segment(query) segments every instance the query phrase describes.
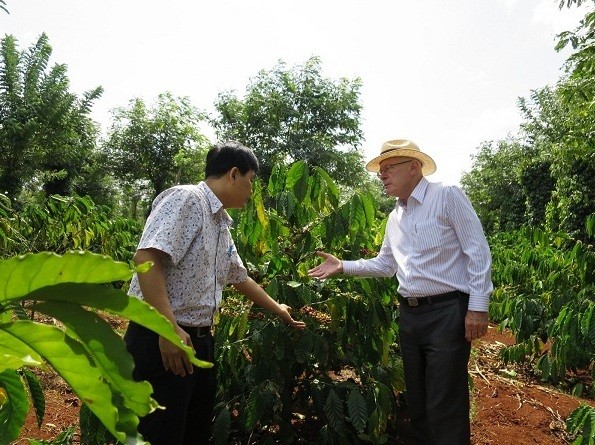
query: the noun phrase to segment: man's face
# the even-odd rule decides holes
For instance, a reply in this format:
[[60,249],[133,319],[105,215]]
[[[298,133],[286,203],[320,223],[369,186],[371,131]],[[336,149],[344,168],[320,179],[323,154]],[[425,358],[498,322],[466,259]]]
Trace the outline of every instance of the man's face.
[[252,190],[252,185],[256,175],[255,171],[250,170],[244,176],[238,170],[235,174],[234,191],[234,204],[236,204],[231,207],[240,208],[245,207],[250,197]]
[[378,174],[379,179],[381,180],[388,196],[400,197],[405,190],[405,188],[411,179],[411,175],[410,175],[412,159],[401,157],[387,158],[381,162]]

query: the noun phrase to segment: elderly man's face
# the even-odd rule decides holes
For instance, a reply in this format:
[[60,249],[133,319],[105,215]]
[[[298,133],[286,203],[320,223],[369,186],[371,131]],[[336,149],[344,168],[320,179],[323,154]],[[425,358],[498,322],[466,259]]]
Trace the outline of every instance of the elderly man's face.
[[381,162],[378,176],[382,182],[387,195],[406,199],[414,188],[416,180],[414,173],[417,161],[411,158],[399,157],[385,159]]

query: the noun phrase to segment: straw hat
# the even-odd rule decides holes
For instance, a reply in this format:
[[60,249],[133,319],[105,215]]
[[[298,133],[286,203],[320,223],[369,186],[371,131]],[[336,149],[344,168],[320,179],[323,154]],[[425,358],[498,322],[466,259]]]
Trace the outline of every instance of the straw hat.
[[418,146],[413,141],[402,139],[398,139],[385,142],[382,146],[380,155],[368,162],[366,169],[372,172],[378,172],[380,169],[380,162],[386,159],[396,157],[405,157],[417,159],[422,163],[422,174],[425,176],[432,174],[436,171],[436,165],[433,159],[425,153],[421,152]]

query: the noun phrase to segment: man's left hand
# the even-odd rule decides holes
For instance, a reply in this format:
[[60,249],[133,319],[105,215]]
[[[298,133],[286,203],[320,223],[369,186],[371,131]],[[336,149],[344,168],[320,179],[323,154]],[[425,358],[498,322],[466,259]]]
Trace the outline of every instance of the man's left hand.
[[279,317],[284,320],[287,324],[293,328],[299,330],[303,330],[306,326],[304,321],[298,321],[294,320],[290,314],[291,309],[292,308],[285,304],[279,304],[281,311]]
[[487,333],[488,323],[488,312],[468,311],[465,318],[465,338],[470,342],[481,337]]

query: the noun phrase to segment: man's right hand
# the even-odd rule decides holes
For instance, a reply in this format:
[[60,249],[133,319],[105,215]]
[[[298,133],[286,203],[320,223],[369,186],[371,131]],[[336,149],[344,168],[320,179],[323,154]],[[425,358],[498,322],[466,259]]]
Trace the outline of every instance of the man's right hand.
[[343,272],[342,261],[337,258],[331,254],[317,250],[316,254],[325,260],[321,263],[308,271],[308,275],[313,278],[324,279]]
[[[161,353],[163,365],[166,371],[170,371],[175,374],[183,377],[193,373],[193,366],[185,352],[179,346],[160,336],[159,339],[159,346]],[[181,339],[179,344],[188,346],[193,349],[193,347],[190,335],[177,325],[174,329]]]

